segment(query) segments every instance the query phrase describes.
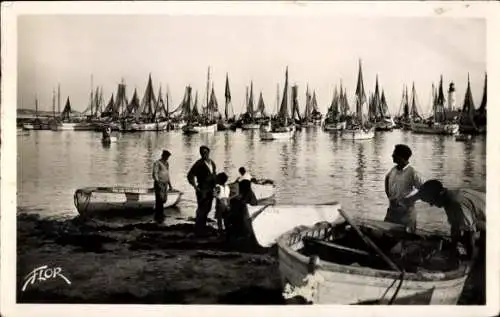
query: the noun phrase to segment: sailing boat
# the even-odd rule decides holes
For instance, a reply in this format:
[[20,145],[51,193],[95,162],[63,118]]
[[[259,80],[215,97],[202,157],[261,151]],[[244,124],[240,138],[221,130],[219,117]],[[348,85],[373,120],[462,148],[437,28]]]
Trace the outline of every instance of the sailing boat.
[[63,130],[70,130],[74,131],[75,130],[75,126],[78,125],[78,122],[74,122],[71,117],[72,110],[71,105],[69,98],[68,96],[65,105],[60,117],[61,121],[57,124],[54,124],[51,126],[52,130],[58,131]]
[[345,117],[346,113],[342,113],[342,109],[341,104],[342,106],[342,83],[340,86],[340,95],[338,94],[337,87],[334,88],[334,92],[331,104],[327,112],[325,120],[323,126],[324,131],[340,131],[346,128],[346,122]]
[[487,120],[487,112],[486,108],[487,104],[487,74],[485,74],[484,86],[483,91],[483,95],[482,99],[481,104],[476,113],[475,121],[478,128],[478,133],[482,134],[486,134]]
[[389,112],[388,106],[387,103],[385,96],[384,90],[382,90],[380,102],[379,107],[380,114],[380,118],[378,122],[376,124],[375,130],[378,131],[391,131],[395,128],[395,124],[393,119]]
[[304,127],[308,127],[321,125],[322,115],[319,111],[318,108],[315,91],[313,91],[313,95],[311,96],[309,92],[309,87],[307,87],[306,92],[306,106],[304,112],[303,119],[301,125]]
[[364,89],[363,78],[362,73],[361,60],[359,60],[359,64],[358,79],[356,91],[356,117],[347,125],[347,129],[342,131],[342,139],[353,140],[361,140],[370,139],[374,138],[375,132],[373,127],[366,124],[364,118],[363,109],[366,105],[366,97]]
[[453,135],[458,133],[459,128],[458,124],[454,123],[450,123],[446,122],[446,115],[444,106],[444,102],[443,81],[441,76],[440,82],[439,89],[438,93],[435,92],[434,83],[432,86],[432,97],[433,113],[432,117],[425,121],[421,122],[416,122],[412,123],[412,133],[428,134],[432,134]]
[[38,113],[38,99],[36,95],[35,98],[35,120],[31,123],[24,123],[21,127],[25,130],[40,130],[42,125],[39,118]]
[[369,111],[370,118],[373,122],[376,131],[391,131],[394,127],[394,123],[389,113],[384,91],[380,94],[378,76],[377,74],[376,78],[376,82],[375,91],[370,103],[370,113]]
[[259,129],[261,125],[261,124],[256,121],[254,115],[254,102],[253,85],[253,81],[251,81],[250,87],[250,91],[248,94],[248,87],[247,90],[247,95],[246,100],[247,109],[246,113],[242,114],[242,127],[241,125],[242,130],[250,130]]
[[[214,108],[216,104],[210,104],[209,96],[210,80],[210,68],[209,66],[207,75],[206,98],[206,107],[203,108],[202,115],[198,122],[191,122],[182,128],[185,134],[200,133],[213,133],[217,131],[217,124],[214,118],[214,112],[218,110]],[[197,107],[196,105],[197,97],[193,108],[193,112],[191,114],[194,118],[195,114],[194,111],[197,111]]]
[[[225,94],[225,104],[224,119],[221,115],[221,117],[216,128],[220,131],[226,130],[230,129],[233,125],[234,121],[234,114],[232,110],[231,96],[228,77],[228,75],[226,72]],[[231,112],[231,117],[230,115]]]
[[[288,100],[289,96],[288,91],[288,67],[286,67],[285,80],[285,85],[283,93],[283,97],[280,110],[278,114],[274,120],[269,121],[269,125],[268,129],[260,129],[260,139],[263,140],[291,139],[295,133],[295,124],[290,120],[288,112]],[[297,86],[293,86],[292,91],[292,97],[296,103],[297,93]]]
[[[476,134],[485,133],[486,125],[480,126],[476,123],[478,115],[475,113],[480,111],[476,110],[474,104],[470,86],[470,80],[468,74],[468,81],[466,93],[464,99],[462,110],[459,119],[459,127],[460,133],[467,134]],[[486,77],[485,80],[485,86],[483,94],[483,98],[481,106],[481,112],[484,112],[484,123],[486,123],[486,118],[485,114],[486,110]]]

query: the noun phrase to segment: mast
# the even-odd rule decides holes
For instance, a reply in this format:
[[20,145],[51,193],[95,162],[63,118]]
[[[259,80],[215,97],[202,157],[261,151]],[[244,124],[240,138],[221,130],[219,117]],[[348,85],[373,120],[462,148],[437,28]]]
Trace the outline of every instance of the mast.
[[60,84],[58,84],[57,93],[57,102],[58,116],[61,112],[60,107]]
[[206,94],[206,114],[209,120],[212,118],[209,118],[210,114],[209,109],[209,99],[210,81],[210,67],[209,65],[207,72],[207,77]]
[[225,92],[225,114],[226,120],[229,119],[229,111],[228,109],[231,102],[231,95],[230,90],[228,77],[228,73],[226,73],[226,77]]
[[36,113],[35,113],[37,120],[38,118],[38,99],[36,94],[35,96],[35,107]]
[[93,117],[93,105],[94,101],[93,90],[93,74],[91,74],[91,84],[90,101],[91,99],[90,106],[90,116]]
[[54,118],[56,115],[55,108],[56,110],[55,105],[55,91],[53,88],[52,95],[52,102],[53,114]]

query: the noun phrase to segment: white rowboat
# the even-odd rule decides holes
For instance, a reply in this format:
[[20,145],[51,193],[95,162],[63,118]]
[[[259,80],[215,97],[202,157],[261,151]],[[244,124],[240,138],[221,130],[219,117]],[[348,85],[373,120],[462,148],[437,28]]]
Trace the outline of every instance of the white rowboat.
[[[81,216],[91,217],[97,215],[110,216],[133,216],[143,214],[153,214],[155,206],[155,193],[153,188],[127,187],[89,187],[87,188],[77,189],[74,194],[74,204]],[[164,204],[164,208],[173,207],[179,202],[183,194],[180,190],[172,190],[167,193],[167,200]]]

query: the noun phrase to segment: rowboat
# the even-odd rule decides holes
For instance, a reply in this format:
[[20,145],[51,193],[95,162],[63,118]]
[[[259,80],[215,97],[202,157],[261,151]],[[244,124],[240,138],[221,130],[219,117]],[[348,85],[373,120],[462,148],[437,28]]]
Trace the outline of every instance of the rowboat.
[[[259,203],[264,203],[275,198],[276,186],[272,180],[253,180],[251,183],[252,190],[254,193]],[[230,196],[237,195],[239,187],[237,182],[228,184],[230,190]]]
[[252,130],[259,129],[261,126],[261,124],[257,123],[244,123],[246,124],[242,124],[241,129],[244,130]]
[[410,126],[413,133],[422,134],[429,134],[450,135],[456,135],[459,131],[459,125],[452,123],[448,124],[440,123],[414,123]]
[[[77,189],[74,194],[74,204],[81,216],[90,217],[98,215],[111,216],[132,216],[143,214],[150,214],[154,212],[155,204],[155,193],[153,188],[127,187],[89,187],[87,188]],[[173,207],[179,202],[183,194],[180,190],[172,190],[167,192],[167,199],[164,204],[164,208]]]
[[[472,263],[465,261],[450,261],[451,245],[446,237],[435,233],[418,231],[414,234],[407,233],[403,226],[380,221],[368,220],[356,220],[355,225],[351,222],[338,220],[332,223],[324,222],[307,227],[303,226],[297,227],[280,236],[277,243],[278,247],[279,267],[285,298],[300,296],[313,303],[322,304],[356,304],[363,303],[424,304],[429,305],[445,304],[455,305],[460,296]],[[365,244],[369,239],[374,245]]]
[[342,131],[342,139],[351,140],[360,140],[373,139],[375,135],[375,133],[374,128],[364,129],[359,128],[357,129],[347,129]]
[[215,133],[217,130],[217,125],[215,122],[214,124],[206,125],[193,125],[189,124],[183,127],[182,129],[184,133],[185,134],[204,133]]
[[263,247],[269,247],[275,244],[280,236],[290,230],[300,225],[313,225],[319,222],[332,222],[338,219],[338,210],[342,206],[337,202],[313,205],[264,205],[260,204],[255,206],[247,205],[249,214],[252,219],[252,230],[258,244]]
[[292,139],[295,134],[296,128],[294,125],[292,126],[280,128],[281,130],[276,129],[272,131],[266,131],[260,130],[260,139],[265,141],[270,140],[287,140]]
[[323,127],[324,131],[340,131],[345,129],[346,127],[346,121],[342,121],[338,122],[334,122],[330,123],[325,122]]

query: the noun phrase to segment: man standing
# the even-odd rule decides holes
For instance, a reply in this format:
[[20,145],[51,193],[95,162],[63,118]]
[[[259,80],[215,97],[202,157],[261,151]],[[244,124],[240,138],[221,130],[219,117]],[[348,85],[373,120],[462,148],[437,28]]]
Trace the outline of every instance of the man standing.
[[154,181],[155,199],[155,213],[154,217],[155,221],[162,223],[164,219],[164,211],[163,206],[167,199],[167,191],[172,190],[172,186],[170,181],[169,170],[169,165],[168,160],[171,154],[168,150],[163,150],[161,158],[153,163],[153,171],[152,176]]
[[384,221],[395,223],[403,225],[411,232],[416,231],[416,215],[413,202],[407,205],[402,204],[401,200],[411,194],[414,190],[419,188],[422,183],[422,179],[416,170],[410,165],[408,161],[412,154],[411,148],[403,144],[397,144],[392,155],[393,161],[396,165],[387,173],[385,180],[385,191],[389,201],[389,207]]
[[210,152],[209,148],[205,146],[200,146],[200,152],[201,158],[194,163],[187,175],[188,181],[195,190],[198,206],[196,212],[195,230],[197,234],[201,234],[205,230],[207,218],[212,206],[213,198],[213,194],[215,186],[216,169],[216,165],[209,157]]
[[[419,199],[431,205],[434,205],[445,210],[450,227],[452,242],[457,248],[461,243],[466,249],[468,256],[476,258],[477,255],[484,256],[486,223],[485,208],[485,193],[466,188],[458,189],[446,189],[440,181],[434,179],[426,182],[421,186],[419,191],[414,195],[402,200],[403,204],[412,204]],[[479,250],[475,244],[479,243]]]

